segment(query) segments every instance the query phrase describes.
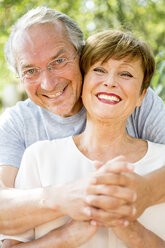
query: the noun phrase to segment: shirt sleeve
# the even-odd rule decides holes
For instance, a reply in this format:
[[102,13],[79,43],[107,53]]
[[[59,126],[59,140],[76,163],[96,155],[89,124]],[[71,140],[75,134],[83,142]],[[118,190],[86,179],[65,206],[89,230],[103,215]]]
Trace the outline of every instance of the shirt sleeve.
[[18,168],[20,164],[21,159],[25,149],[24,134],[24,124],[20,114],[13,108],[9,108],[1,115],[0,120],[0,165],[9,165],[14,166]]
[[150,88],[149,87],[142,103],[141,107],[137,107],[131,117],[131,119],[137,134],[137,137],[142,139],[151,141],[153,142],[165,144],[165,106],[161,98]]

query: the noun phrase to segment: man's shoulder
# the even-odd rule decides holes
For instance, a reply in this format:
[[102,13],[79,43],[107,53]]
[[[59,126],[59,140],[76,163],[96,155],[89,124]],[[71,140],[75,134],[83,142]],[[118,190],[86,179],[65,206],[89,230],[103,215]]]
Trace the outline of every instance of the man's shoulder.
[[28,99],[24,101],[20,101],[16,103],[16,105],[9,107],[3,111],[0,118],[0,122],[5,122],[5,123],[10,121],[15,123],[22,120],[23,122],[28,119],[34,118],[34,116],[39,115],[39,106],[38,106],[35,104],[29,99]]
[[16,105],[10,108],[9,107],[9,111],[22,112],[24,113],[25,109],[27,111],[33,112],[31,111],[39,111],[39,106],[34,103],[28,98],[29,99],[25,99],[27,100],[17,102]]
[[37,105],[33,103],[30,99],[27,99],[23,101],[18,101],[14,106],[6,108],[3,113],[3,114],[7,113],[11,113],[13,112],[17,113],[22,112],[24,113],[25,109],[27,112],[27,110],[32,111],[36,109],[37,109]]

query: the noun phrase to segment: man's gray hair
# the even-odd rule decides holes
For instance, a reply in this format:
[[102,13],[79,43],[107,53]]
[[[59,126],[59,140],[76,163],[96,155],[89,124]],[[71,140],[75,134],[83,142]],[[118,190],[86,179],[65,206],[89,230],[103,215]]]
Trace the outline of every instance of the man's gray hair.
[[83,34],[80,28],[77,23],[73,19],[66,15],[56,10],[50,9],[46,7],[41,6],[30,10],[17,21],[15,25],[12,26],[12,30],[8,40],[5,46],[5,57],[11,68],[14,72],[17,72],[16,61],[14,54],[13,55],[12,43],[17,31],[21,30],[25,30],[34,25],[34,24],[53,23],[57,23],[58,20],[62,22],[64,25],[66,29],[68,36],[69,39],[77,51],[79,56],[81,55],[82,47],[83,47],[85,43]]

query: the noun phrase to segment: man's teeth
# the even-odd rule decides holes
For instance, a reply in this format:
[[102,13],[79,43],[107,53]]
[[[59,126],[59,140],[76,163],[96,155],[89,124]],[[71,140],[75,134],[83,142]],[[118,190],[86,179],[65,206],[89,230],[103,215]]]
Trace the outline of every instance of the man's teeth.
[[54,98],[60,96],[63,92],[63,90],[55,94],[51,95],[47,95],[48,98]]
[[107,100],[115,102],[119,102],[121,100],[119,98],[115,96],[109,95],[100,94],[99,96],[98,94],[98,98],[101,99]]

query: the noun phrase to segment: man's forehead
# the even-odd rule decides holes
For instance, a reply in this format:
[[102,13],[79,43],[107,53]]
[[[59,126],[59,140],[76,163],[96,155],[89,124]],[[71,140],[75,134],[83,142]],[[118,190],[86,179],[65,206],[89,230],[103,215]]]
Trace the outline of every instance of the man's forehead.
[[69,41],[68,34],[65,27],[63,23],[58,21],[57,23],[51,23],[35,24],[25,29],[18,29],[13,38],[13,42],[14,46],[17,44],[21,45],[21,42],[25,41],[28,43],[37,43],[40,38],[40,42],[49,42],[53,40],[55,41],[66,40],[64,41]]
[[75,52],[75,49],[72,43],[66,39],[63,38],[63,36],[55,35],[54,39],[51,34],[47,36],[45,32],[43,37],[38,34],[37,34],[33,36],[33,34],[31,35],[31,30],[27,30],[23,31],[20,31],[17,33],[17,37],[14,42],[13,51],[18,65],[22,67],[26,67],[33,66],[41,67],[48,63],[52,60],[63,54],[67,56],[68,54],[68,56],[73,55],[71,54]]
[[67,35],[65,28],[58,23],[58,28],[56,24],[51,24],[45,23],[47,24],[37,24],[31,27],[26,30],[20,30],[16,33],[12,43],[13,50],[15,50],[15,52],[19,52],[27,50],[30,48],[31,52],[41,52],[42,49],[46,48],[47,50],[50,49],[57,50],[57,51],[62,49],[66,51],[70,49],[74,46],[73,45]]

